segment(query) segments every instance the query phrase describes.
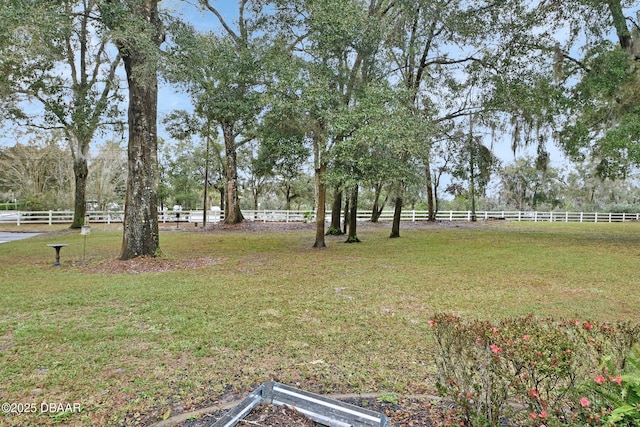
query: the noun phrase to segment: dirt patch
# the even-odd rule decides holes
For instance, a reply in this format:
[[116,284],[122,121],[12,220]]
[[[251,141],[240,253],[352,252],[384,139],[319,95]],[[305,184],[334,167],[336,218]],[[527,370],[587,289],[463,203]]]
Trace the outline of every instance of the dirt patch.
[[147,257],[138,257],[133,259],[124,261],[118,260],[113,260],[105,262],[97,266],[91,267],[88,271],[89,273],[106,274],[120,274],[125,273],[129,274],[152,273],[164,273],[179,270],[195,269],[203,267],[218,264],[223,258],[204,257],[185,259],[171,259]]
[[250,221],[245,221],[238,224],[232,224],[216,223],[208,224],[204,229],[201,227],[197,228],[198,231],[205,232],[231,231],[238,232],[266,232],[270,231],[277,232],[306,230],[315,231],[315,223],[289,222],[272,222]]
[[[185,231],[206,232],[228,231],[243,232],[267,232],[271,231],[276,232],[307,230],[311,233],[315,232],[315,223],[287,222],[272,222],[246,221],[238,224],[231,224],[217,223],[209,224],[203,229],[202,227],[194,228],[184,228]],[[476,228],[492,221],[486,221],[482,220],[474,223],[466,221],[417,221],[413,222],[405,221],[401,223],[400,230],[425,229],[456,228]],[[392,223],[388,221],[374,223],[367,221],[359,221],[357,226],[359,230],[376,229],[391,229]],[[328,225],[324,228],[328,229]]]
[[300,413],[294,408],[287,406],[277,406],[270,405],[257,408],[243,420],[251,425],[275,427],[280,426],[289,427],[293,426],[308,427],[315,427],[317,424]]

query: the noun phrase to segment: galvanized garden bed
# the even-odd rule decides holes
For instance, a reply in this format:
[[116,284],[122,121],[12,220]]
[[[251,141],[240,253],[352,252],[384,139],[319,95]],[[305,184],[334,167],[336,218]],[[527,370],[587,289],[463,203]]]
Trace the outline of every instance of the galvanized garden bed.
[[259,405],[286,405],[294,408],[309,419],[328,427],[390,427],[390,423],[387,417],[383,414],[316,394],[297,389],[286,385],[271,381],[264,383],[246,397],[243,401],[217,421],[211,427],[233,427]]

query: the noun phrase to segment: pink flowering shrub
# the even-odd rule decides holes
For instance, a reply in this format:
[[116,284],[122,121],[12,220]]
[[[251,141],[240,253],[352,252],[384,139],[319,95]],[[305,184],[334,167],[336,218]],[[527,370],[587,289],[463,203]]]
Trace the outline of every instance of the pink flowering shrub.
[[[435,341],[435,360],[438,372],[438,389],[441,394],[453,400],[461,417],[470,425],[495,425],[507,419],[519,425],[539,426],[584,425],[590,418],[602,420],[604,413],[593,418],[594,402],[601,402],[592,388],[586,393],[583,386],[587,381],[597,386],[610,385],[611,381],[598,366],[605,354],[614,370],[627,364],[628,353],[640,336],[640,327],[627,324],[608,325],[594,322],[558,321],[528,317],[503,320],[497,323],[475,320],[465,321],[455,315],[439,314],[430,320]],[[618,384],[615,375],[613,383]]]
[[510,379],[502,373],[507,369],[505,358],[500,356],[503,350],[499,345],[500,338],[489,322],[476,321],[467,323],[462,322],[460,318],[452,315],[443,314],[435,317],[431,323],[436,341],[436,363],[439,374],[438,389],[441,394],[450,397],[455,402],[462,417],[470,423],[477,425],[488,423],[495,425],[506,410]]

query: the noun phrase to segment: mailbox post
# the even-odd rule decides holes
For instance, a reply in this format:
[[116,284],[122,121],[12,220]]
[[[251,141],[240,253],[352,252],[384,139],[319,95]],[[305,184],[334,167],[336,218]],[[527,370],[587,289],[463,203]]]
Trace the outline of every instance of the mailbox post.
[[90,233],[89,216],[89,214],[86,214],[84,224],[81,229],[81,235],[84,236],[83,255],[83,262],[86,262],[86,247],[87,237]]

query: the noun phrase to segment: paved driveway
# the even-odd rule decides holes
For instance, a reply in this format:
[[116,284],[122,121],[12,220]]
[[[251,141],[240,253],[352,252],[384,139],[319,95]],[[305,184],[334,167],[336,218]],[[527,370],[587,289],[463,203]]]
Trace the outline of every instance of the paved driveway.
[[4,232],[0,231],[0,243],[4,243],[12,241],[24,239],[35,236],[39,235],[41,233],[33,233],[11,232]]

